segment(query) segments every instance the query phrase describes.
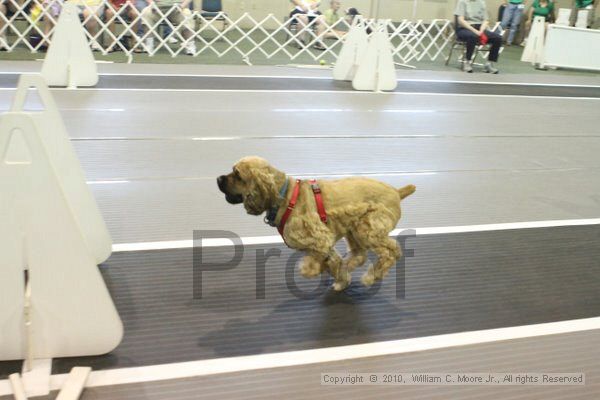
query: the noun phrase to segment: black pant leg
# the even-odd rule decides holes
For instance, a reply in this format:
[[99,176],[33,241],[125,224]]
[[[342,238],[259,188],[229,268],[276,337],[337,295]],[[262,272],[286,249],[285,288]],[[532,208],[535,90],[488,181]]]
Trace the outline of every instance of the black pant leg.
[[497,62],[500,48],[502,43],[502,37],[498,34],[492,31],[486,30],[485,33],[488,37],[488,42],[491,46],[488,58],[489,62]]
[[466,59],[470,61],[472,58],[473,53],[476,46],[479,41],[479,36],[465,28],[459,28],[456,33],[458,39],[466,43]]

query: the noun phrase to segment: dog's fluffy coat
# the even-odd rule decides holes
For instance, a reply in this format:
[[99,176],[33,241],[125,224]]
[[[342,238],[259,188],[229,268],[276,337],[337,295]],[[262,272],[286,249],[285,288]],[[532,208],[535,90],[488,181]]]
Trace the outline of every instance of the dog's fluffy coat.
[[[398,243],[387,235],[394,229],[401,216],[400,201],[416,191],[414,184],[397,189],[387,184],[369,178],[348,178],[338,180],[318,180],[328,218],[327,225],[320,220],[311,186],[306,180],[302,182],[297,203],[284,228],[283,235],[288,246],[307,253],[301,262],[300,272],[305,277],[315,277],[327,270],[334,279],[334,290],[342,290],[349,285],[352,271],[366,262],[368,249],[374,251],[378,258],[375,264],[369,267],[361,281],[367,286],[384,277],[388,271],[402,255]],[[248,214],[259,215],[274,207],[279,207],[275,222],[278,226],[288,204],[296,181],[272,166],[265,160],[259,157],[245,157],[234,165],[233,172],[218,178],[219,187],[226,195],[227,201],[234,204],[243,202]],[[333,247],[342,238],[346,238],[350,252],[344,261]],[[289,180],[288,190],[284,199],[279,198],[279,189]]]

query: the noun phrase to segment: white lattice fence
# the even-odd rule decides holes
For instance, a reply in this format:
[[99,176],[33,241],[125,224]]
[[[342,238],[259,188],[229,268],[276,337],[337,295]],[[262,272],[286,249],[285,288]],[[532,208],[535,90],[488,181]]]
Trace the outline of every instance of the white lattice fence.
[[[350,27],[350,23],[344,18],[334,26],[328,26],[317,18],[312,19],[305,25],[294,19],[280,20],[272,14],[258,20],[247,12],[234,20],[223,12],[212,18],[205,18],[198,12],[177,5],[167,9],[157,8],[154,2],[139,10],[130,2],[118,10],[107,0],[101,0],[100,7],[81,4],[82,18],[91,47],[105,54],[113,50],[120,50],[130,57],[135,52],[145,52],[151,56],[159,52],[165,52],[173,56],[213,54],[220,58],[233,52],[249,63],[254,55],[269,58],[282,55],[292,61],[304,55],[316,61],[326,56],[336,59],[342,44],[340,38]],[[24,47],[33,52],[39,51],[51,42],[61,0],[7,0],[7,6],[15,12],[9,17],[0,13],[0,45],[11,51],[18,47]],[[395,59],[404,65],[425,58],[432,61],[443,58],[443,53],[453,38],[454,33],[449,20],[434,20],[430,22],[402,20],[398,22],[386,21]],[[376,21],[367,19],[367,26],[373,28]],[[37,36],[37,41],[32,41],[32,36]]]

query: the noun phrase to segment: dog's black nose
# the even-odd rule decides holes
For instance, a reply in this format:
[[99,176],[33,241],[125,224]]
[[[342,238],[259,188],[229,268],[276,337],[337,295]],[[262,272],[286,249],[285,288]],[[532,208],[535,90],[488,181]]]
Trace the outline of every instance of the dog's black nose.
[[217,182],[218,186],[221,191],[225,191],[225,188],[226,176],[222,175],[217,178]]

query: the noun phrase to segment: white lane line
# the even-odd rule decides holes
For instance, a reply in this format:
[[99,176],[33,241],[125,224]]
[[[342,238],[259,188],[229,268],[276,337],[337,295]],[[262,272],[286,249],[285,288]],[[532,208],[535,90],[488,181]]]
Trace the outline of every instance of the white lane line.
[[[190,73],[154,73],[150,72],[144,73],[127,73],[105,72],[98,75],[103,76],[129,76],[152,77],[199,77],[218,78],[281,79],[295,79],[318,80],[331,80],[331,76],[315,76],[293,75],[255,75],[233,74],[218,74],[206,73],[202,74]],[[416,78],[398,78],[396,82],[412,82],[435,83],[455,83],[464,84],[491,85],[537,86],[560,87],[593,88],[600,88],[600,85],[588,84],[552,83],[532,82],[510,82],[488,81],[475,81],[456,79],[438,79]],[[10,75],[28,73],[32,73],[33,71],[20,72],[18,71],[0,71],[0,75]]]
[[367,113],[437,113],[437,110],[429,109],[387,109],[377,110],[369,109],[365,110],[351,109],[329,108],[275,108],[268,111],[277,112],[283,112],[287,113],[294,112],[315,112],[338,113],[360,113],[358,112]]
[[[252,79],[296,79],[319,80],[332,80],[331,76],[326,76],[318,77],[320,76],[284,75],[262,75],[222,74],[212,74],[208,73],[204,74],[169,73],[128,73],[104,72],[97,75],[102,76],[128,76],[151,77],[193,77],[222,78],[230,78],[243,79],[247,78]],[[19,71],[0,71],[0,75],[13,75],[31,73],[37,73],[37,71],[17,72]]]
[[[555,100],[600,100],[600,97],[583,97],[561,96],[510,95],[506,94],[475,94],[453,93],[403,92],[399,91],[378,93],[380,92],[375,92],[344,90],[278,90],[256,89],[176,89],[154,88],[77,88],[73,89],[63,88],[51,88],[50,91],[67,91],[71,92],[82,91],[88,91],[145,92],[156,92],[205,93],[288,93],[309,94],[313,95],[318,94],[343,94],[374,95],[378,96],[389,95],[439,96],[475,97],[518,98],[544,99]],[[0,88],[0,91],[14,91],[14,88]]]
[[[425,235],[458,233],[481,232],[524,229],[547,228],[553,227],[576,226],[596,225],[600,224],[600,218],[592,219],[580,219],[539,221],[504,223],[475,225],[419,228],[410,229],[412,228],[396,229],[390,232],[390,236],[397,236],[403,234]],[[177,249],[191,248],[195,245],[193,240],[179,240],[173,241],[146,242],[113,244],[113,252],[128,252],[154,250]],[[275,244],[283,243],[282,239],[279,235],[273,235],[269,236],[240,237],[237,243],[228,238],[207,238],[201,240],[201,247],[218,247],[233,246],[237,244],[250,245]]]
[[[394,355],[472,345],[578,332],[600,329],[600,317],[529,325],[457,333],[398,340],[315,349],[257,355],[215,359],[97,371],[92,371],[85,387],[96,387],[159,381],[273,368],[279,368],[373,357]],[[51,376],[50,386],[51,390],[57,390],[61,388],[68,377],[67,373]],[[0,395],[10,394],[10,385],[7,379],[0,382]]]
[[441,79],[424,79],[415,78],[411,79],[398,79],[398,82],[413,82],[436,83],[461,83],[483,85],[515,86],[537,86],[560,87],[589,88],[600,88],[600,85],[584,84],[553,83],[516,82],[478,81],[461,80]]

